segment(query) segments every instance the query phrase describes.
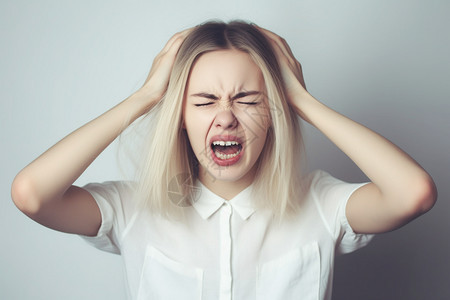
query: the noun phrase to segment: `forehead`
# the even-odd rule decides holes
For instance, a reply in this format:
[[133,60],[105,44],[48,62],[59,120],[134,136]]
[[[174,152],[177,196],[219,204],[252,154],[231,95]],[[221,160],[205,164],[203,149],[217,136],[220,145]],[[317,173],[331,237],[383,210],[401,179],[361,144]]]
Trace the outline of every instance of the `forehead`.
[[250,55],[242,51],[231,49],[219,50],[205,53],[200,56],[192,67],[187,87],[188,90],[197,89],[207,89],[216,92],[231,92],[242,89],[264,89],[264,83],[263,76],[260,69],[253,60]]

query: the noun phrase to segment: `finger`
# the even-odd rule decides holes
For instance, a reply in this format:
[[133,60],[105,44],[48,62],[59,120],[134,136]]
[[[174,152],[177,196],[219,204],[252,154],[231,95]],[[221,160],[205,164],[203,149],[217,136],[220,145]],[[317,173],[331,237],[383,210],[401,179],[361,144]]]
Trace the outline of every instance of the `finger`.
[[297,68],[299,71],[299,78],[300,76],[299,80],[304,89],[307,90],[306,85],[303,74],[302,68],[299,62],[297,62]]
[[296,59],[294,58],[290,49],[287,49],[286,45],[282,38],[272,32],[268,30],[263,29],[266,36],[271,43],[274,49],[279,60],[285,61],[286,63],[292,67],[296,67],[296,63],[297,63]]
[[164,52],[168,52],[173,46],[176,42],[178,45],[179,46],[180,45],[179,40],[184,41],[184,40],[187,36],[195,27],[191,27],[193,28],[189,28],[175,34],[171,37],[164,47],[161,52],[164,53]]
[[272,46],[280,63],[282,62],[280,60],[284,61],[289,64],[291,63],[288,57],[283,49],[283,47],[279,45],[279,44],[272,40]]
[[285,39],[276,34],[271,31],[255,25],[260,31],[268,37],[271,42],[277,44],[279,48],[280,48],[282,52],[289,60],[292,64],[296,61],[292,51]]
[[279,58],[286,59],[291,66],[291,70],[293,70],[300,83],[306,91],[306,85],[304,79],[301,65],[295,58],[293,54],[291,49],[286,41],[282,38],[273,32],[258,26],[254,24],[255,27],[268,37],[269,41],[271,41],[276,54]]
[[[178,51],[180,47],[184,40],[188,35],[195,27],[193,28],[189,28],[173,35],[166,44],[164,48],[158,53],[154,59],[153,64],[153,66],[158,65],[163,61],[168,59],[172,60]],[[169,56],[170,58],[166,57]]]

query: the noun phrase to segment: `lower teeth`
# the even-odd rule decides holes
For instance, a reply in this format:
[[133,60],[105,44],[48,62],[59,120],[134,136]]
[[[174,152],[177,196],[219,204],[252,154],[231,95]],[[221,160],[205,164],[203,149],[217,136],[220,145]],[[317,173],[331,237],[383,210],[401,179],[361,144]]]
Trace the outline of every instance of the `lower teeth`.
[[236,153],[232,154],[223,154],[217,151],[215,151],[215,155],[219,158],[223,160],[232,158],[237,156],[241,151],[242,150],[238,150]]

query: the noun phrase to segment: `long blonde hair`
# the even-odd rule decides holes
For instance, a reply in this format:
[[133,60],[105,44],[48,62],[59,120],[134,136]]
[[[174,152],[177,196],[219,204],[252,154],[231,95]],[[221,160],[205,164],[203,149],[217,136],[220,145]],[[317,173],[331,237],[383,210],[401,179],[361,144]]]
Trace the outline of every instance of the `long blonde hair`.
[[195,201],[195,189],[193,184],[198,177],[198,161],[192,150],[185,130],[182,125],[183,104],[186,86],[191,68],[196,60],[204,53],[224,49],[235,49],[248,53],[261,70],[264,78],[271,117],[271,123],[263,150],[257,162],[257,173],[254,180],[253,199],[257,199],[255,204],[258,208],[271,210],[275,216],[282,218],[298,206],[299,199],[300,173],[300,161],[302,145],[302,137],[298,118],[286,101],[280,68],[271,45],[262,33],[253,25],[240,21],[226,23],[213,21],[197,26],[186,38],[178,52],[165,96],[152,111],[154,125],[147,138],[147,145],[143,147],[145,152],[143,162],[140,167],[137,195],[141,205],[155,213],[170,217]]

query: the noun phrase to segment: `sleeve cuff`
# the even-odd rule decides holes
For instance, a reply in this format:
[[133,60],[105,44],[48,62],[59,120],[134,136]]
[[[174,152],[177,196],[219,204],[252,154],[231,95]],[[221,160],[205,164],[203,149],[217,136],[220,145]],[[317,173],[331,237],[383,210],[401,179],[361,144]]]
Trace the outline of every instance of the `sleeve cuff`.
[[346,214],[346,208],[348,201],[353,193],[359,188],[363,186],[368,183],[364,183],[354,187],[347,198],[340,207],[339,212],[339,219],[341,226],[343,234],[340,240],[339,244],[337,248],[337,254],[344,254],[352,252],[366,246],[372,240],[375,235],[373,234],[361,234],[355,233],[353,229],[349,223]]
[[91,236],[81,235],[79,236],[89,244],[101,250],[112,253],[117,254],[121,254],[119,249],[112,240],[113,223],[113,219],[114,213],[113,209],[106,199],[102,195],[96,191],[97,187],[97,184],[89,184],[83,187],[86,190],[92,195],[96,202],[100,210],[102,219],[100,227],[96,236]]

